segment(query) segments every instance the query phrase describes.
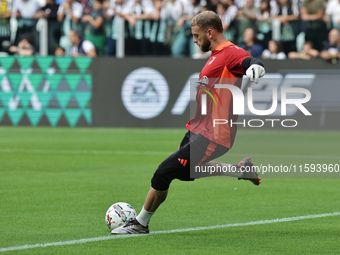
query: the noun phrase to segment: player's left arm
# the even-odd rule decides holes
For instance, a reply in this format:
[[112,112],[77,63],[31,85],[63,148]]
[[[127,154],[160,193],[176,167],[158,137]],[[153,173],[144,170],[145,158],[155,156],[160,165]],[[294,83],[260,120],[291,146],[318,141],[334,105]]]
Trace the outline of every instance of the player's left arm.
[[258,79],[264,76],[265,74],[265,69],[263,64],[259,59],[251,57],[248,57],[242,61],[242,67],[244,68],[245,72],[245,74],[249,77],[252,82],[258,83]]
[[258,83],[258,79],[264,76],[265,72],[264,65],[259,59],[251,57],[246,51],[236,45],[232,45],[226,49],[225,58],[225,62],[226,66],[230,72],[236,76],[242,77],[245,73],[249,77],[252,82]]

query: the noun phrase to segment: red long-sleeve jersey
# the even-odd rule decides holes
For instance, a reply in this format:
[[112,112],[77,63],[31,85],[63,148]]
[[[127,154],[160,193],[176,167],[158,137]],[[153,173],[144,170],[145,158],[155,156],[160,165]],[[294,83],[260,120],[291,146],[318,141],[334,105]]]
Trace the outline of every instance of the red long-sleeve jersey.
[[[186,127],[192,132],[196,134],[200,134],[207,138],[211,141],[226,147],[230,149],[233,145],[236,134],[237,128],[235,124],[231,126],[230,122],[236,123],[238,116],[233,114],[233,100],[231,92],[227,89],[223,88],[214,88],[215,83],[234,85],[240,88],[245,71],[241,64],[243,60],[250,57],[245,51],[232,43],[228,41],[219,45],[212,53],[209,59],[199,75],[199,80],[196,97],[197,105],[195,116],[187,123]],[[208,94],[206,97],[207,101],[207,113],[204,115],[201,114],[201,106],[202,94]],[[228,121],[228,123],[216,125],[213,128],[213,119],[223,119]],[[213,98],[206,91],[209,91]]]

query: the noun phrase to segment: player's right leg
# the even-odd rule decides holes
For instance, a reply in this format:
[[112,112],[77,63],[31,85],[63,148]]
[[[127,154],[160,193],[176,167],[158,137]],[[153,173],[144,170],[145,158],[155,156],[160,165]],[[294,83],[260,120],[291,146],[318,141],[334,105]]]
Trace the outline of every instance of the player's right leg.
[[228,164],[215,161],[210,161],[202,165],[202,166],[207,167],[212,167],[215,169],[223,169],[223,171],[217,171],[212,173],[210,172],[206,172],[204,176],[201,177],[223,176],[235,177],[239,179],[240,180],[247,180],[251,181],[254,185],[258,185],[261,183],[261,179],[258,174],[251,158],[252,157],[247,157],[243,159],[237,164]]
[[251,181],[254,185],[258,185],[261,183],[261,179],[258,174],[251,158],[252,157],[246,157],[237,164],[236,166],[240,168],[242,173],[242,176],[237,179],[242,180],[247,180]]
[[111,231],[112,234],[145,234],[149,232],[148,224],[152,216],[157,209],[165,200],[167,196],[169,186],[173,179],[177,178],[184,180],[190,180],[190,171],[188,170],[189,166],[190,150],[189,140],[190,142],[189,131],[183,139],[178,150],[162,162],[158,167],[151,181],[151,186],[145,200],[145,202],[141,211],[138,215],[135,220],[129,222],[125,225],[117,228]]

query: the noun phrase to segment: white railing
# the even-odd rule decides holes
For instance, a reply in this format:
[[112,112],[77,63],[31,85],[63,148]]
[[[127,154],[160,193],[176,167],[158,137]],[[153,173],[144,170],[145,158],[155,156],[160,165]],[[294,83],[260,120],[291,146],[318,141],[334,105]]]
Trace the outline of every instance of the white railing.
[[48,22],[46,18],[40,18],[37,23],[36,26],[36,28],[39,33],[39,54],[42,56],[47,56],[48,54],[48,44],[49,46],[48,37]]
[[118,35],[116,41],[116,57],[119,58],[124,58],[125,54],[125,20],[117,15],[115,18],[116,20],[117,18],[118,29],[117,33]]

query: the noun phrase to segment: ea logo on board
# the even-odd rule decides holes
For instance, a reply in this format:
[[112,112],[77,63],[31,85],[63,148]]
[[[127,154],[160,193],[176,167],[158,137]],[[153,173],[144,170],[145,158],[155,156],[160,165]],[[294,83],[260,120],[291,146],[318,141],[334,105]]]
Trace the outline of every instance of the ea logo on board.
[[130,73],[124,81],[122,88],[122,100],[125,107],[130,114],[137,118],[144,119],[150,119],[155,117],[159,115],[165,108],[168,102],[169,96],[169,90],[168,85],[165,79],[161,73],[154,69],[150,68],[143,67],[135,70]]

